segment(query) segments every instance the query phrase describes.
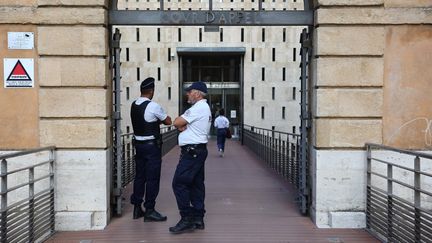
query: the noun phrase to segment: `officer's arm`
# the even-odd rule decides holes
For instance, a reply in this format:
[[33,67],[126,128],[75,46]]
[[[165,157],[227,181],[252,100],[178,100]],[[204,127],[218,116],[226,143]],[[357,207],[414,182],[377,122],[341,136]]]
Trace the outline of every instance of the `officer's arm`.
[[174,121],[173,125],[179,130],[183,131],[186,127],[186,126],[188,123],[183,117],[179,116],[180,117],[177,117]]
[[172,123],[171,117],[169,116],[168,116],[162,121],[160,122],[163,123],[165,125],[171,125]]

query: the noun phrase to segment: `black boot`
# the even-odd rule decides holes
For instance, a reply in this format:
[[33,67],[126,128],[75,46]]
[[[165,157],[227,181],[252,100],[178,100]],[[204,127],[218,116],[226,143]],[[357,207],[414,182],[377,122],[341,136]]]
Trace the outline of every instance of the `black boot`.
[[167,217],[160,214],[160,213],[153,209],[147,209],[144,215],[144,222],[150,222],[157,221],[155,222],[166,221],[167,219]]
[[144,216],[144,213],[140,205],[134,205],[133,215],[133,219],[137,219]]
[[193,220],[194,225],[195,223],[195,228],[198,229],[199,229],[203,230],[205,227],[205,226],[204,222],[203,217],[194,217]]
[[195,229],[195,225],[192,218],[188,217],[182,217],[180,221],[173,227],[171,227],[170,226],[169,231],[174,234],[178,234],[182,233],[189,232],[193,231]]

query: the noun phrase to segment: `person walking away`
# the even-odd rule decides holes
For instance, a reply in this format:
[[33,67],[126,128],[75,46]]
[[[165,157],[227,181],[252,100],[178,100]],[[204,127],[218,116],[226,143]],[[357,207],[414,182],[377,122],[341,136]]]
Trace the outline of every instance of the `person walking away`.
[[226,137],[226,129],[230,128],[229,127],[229,121],[225,116],[225,114],[224,109],[221,109],[220,108],[218,117],[216,118],[214,122],[214,126],[217,130],[217,144],[218,150],[220,157],[223,157],[224,156],[224,152]]
[[199,229],[204,229],[204,220],[205,208],[204,204],[205,196],[205,186],[204,181],[205,163],[208,153],[207,147],[208,139],[208,135],[210,130],[212,119],[210,108],[205,98],[207,93],[207,85],[203,82],[195,82],[186,89],[188,101],[192,106],[181,115],[174,120],[174,126],[180,131],[178,142],[181,149],[180,159],[175,172],[172,184],[181,218],[179,222],[174,226],[169,228],[169,231],[174,234],[182,233]]
[[[151,101],[154,95],[155,79],[150,77],[142,82],[140,86],[141,96],[132,103],[130,113],[134,134],[133,141],[136,153],[135,157],[136,167],[136,173],[133,185],[133,192],[130,198],[130,202],[134,205],[133,219],[144,217],[144,222],[155,221],[166,221],[167,217],[162,215],[155,210],[156,198],[159,192],[161,168],[161,147],[162,143],[160,131],[160,124],[172,125],[171,117],[167,115],[163,108],[158,103]],[[145,193],[145,202],[143,199]]]

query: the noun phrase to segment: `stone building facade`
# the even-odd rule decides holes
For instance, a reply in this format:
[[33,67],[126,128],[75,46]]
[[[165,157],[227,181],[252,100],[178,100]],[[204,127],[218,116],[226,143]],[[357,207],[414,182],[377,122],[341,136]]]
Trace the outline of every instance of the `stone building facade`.
[[431,97],[424,91],[432,88],[430,65],[432,61],[432,0],[370,0],[366,1],[340,0],[317,0],[315,15],[313,75],[313,128],[311,157],[312,185],[313,190],[311,210],[314,221],[320,227],[365,227],[366,175],[366,154],[364,150],[365,141],[408,149],[431,151],[432,147],[430,130],[431,126],[432,109],[430,105]]
[[[111,104],[110,79],[108,65],[108,53],[107,4],[105,0],[5,0],[0,2],[0,76],[4,78],[3,63],[5,58],[33,58],[35,75],[33,88],[4,88],[3,81],[0,90],[0,105],[2,112],[0,119],[0,148],[17,150],[52,145],[58,146],[55,175],[56,197],[55,201],[56,219],[56,227],[60,230],[101,229],[106,226],[110,218],[110,153],[111,141],[110,128]],[[34,48],[30,50],[20,50],[8,49],[7,40],[8,32],[34,32]]]
[[[432,49],[432,0],[315,0],[314,52],[311,68],[312,128],[310,156],[312,197],[311,216],[318,227],[363,227],[365,203],[365,142],[373,142],[409,149],[430,151],[432,110],[430,104]],[[34,58],[35,87],[26,89],[13,89],[0,87],[0,106],[3,112],[0,118],[0,150],[21,149],[50,145],[57,145],[56,186],[57,230],[102,229],[108,224],[110,217],[111,112],[112,106],[110,73],[108,62],[108,5],[106,0],[3,0],[0,4],[0,67],[3,67],[4,58]],[[161,52],[151,51],[150,62],[145,61],[141,76],[156,75],[161,66],[161,82],[170,82],[172,101],[179,100],[180,88],[177,84],[180,75],[172,62],[168,63],[167,48],[177,48],[171,41],[178,42],[178,28],[166,28],[160,33],[167,36]],[[279,43],[260,43],[262,27],[244,31],[250,34],[244,57],[245,62],[252,59],[248,53],[253,48],[281,48],[286,46],[280,42],[280,30],[269,29],[268,38]],[[271,82],[280,82],[282,59],[276,54],[276,61],[266,61],[266,69],[273,69],[268,81],[255,80],[257,90],[263,90],[262,99],[271,102]],[[31,50],[11,50],[7,48],[6,32],[33,32],[35,36],[35,48]],[[238,42],[238,33],[227,35],[240,29],[222,27],[229,43],[217,41],[219,36],[211,32],[202,32],[213,46],[226,47]],[[187,27],[182,33],[181,46],[186,47],[195,43],[199,28]],[[168,87],[157,85],[161,92],[157,99],[162,102],[168,95]],[[137,82],[136,72],[123,74],[124,82]],[[155,34],[145,35],[147,28],[140,27],[140,39],[153,38]],[[132,70],[136,70],[139,56],[131,56],[137,63],[123,62]],[[259,78],[262,65],[249,63]],[[178,105],[168,103],[168,113],[176,114]],[[136,28],[124,29],[125,35],[136,36]],[[136,88],[130,85],[130,99],[137,95]],[[272,52],[263,52],[261,58],[271,59]],[[296,38],[287,36],[289,50],[291,44]],[[248,97],[250,86],[245,88],[244,99]],[[282,96],[276,95],[276,101],[281,103]],[[284,92],[292,93],[288,84]],[[288,51],[288,63],[293,62],[289,57],[292,51]],[[256,77],[245,69],[244,74]],[[163,63],[151,63],[159,58]],[[0,76],[4,77],[4,70],[0,68]],[[254,106],[264,106],[257,102]]]

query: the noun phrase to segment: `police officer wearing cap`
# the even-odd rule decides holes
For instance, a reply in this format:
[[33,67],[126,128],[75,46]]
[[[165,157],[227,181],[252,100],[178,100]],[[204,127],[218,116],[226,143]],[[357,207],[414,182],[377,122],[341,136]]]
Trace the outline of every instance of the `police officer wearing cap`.
[[[130,198],[130,202],[134,205],[133,220],[144,216],[144,222],[153,221],[164,221],[168,218],[155,210],[156,198],[159,192],[160,177],[161,171],[161,147],[162,143],[160,131],[160,124],[171,125],[172,123],[171,119],[160,105],[155,102],[151,101],[154,95],[155,79],[150,77],[142,82],[140,86],[141,96],[131,104],[131,119],[133,127],[134,137],[134,144],[136,152],[135,158],[136,164],[136,173],[133,186],[133,193]],[[143,199],[145,193],[145,202]]]
[[181,217],[180,221],[174,226],[169,228],[170,232],[176,234],[191,231],[195,229],[204,229],[204,223],[203,218],[205,213],[204,200],[205,196],[204,173],[204,165],[208,153],[207,149],[208,135],[210,128],[212,118],[210,108],[206,101],[207,87],[204,82],[195,82],[186,89],[187,93],[188,103],[193,105],[185,113],[174,120],[174,125],[180,132],[178,140],[181,151],[180,159],[176,169],[172,184],[178,207]]

